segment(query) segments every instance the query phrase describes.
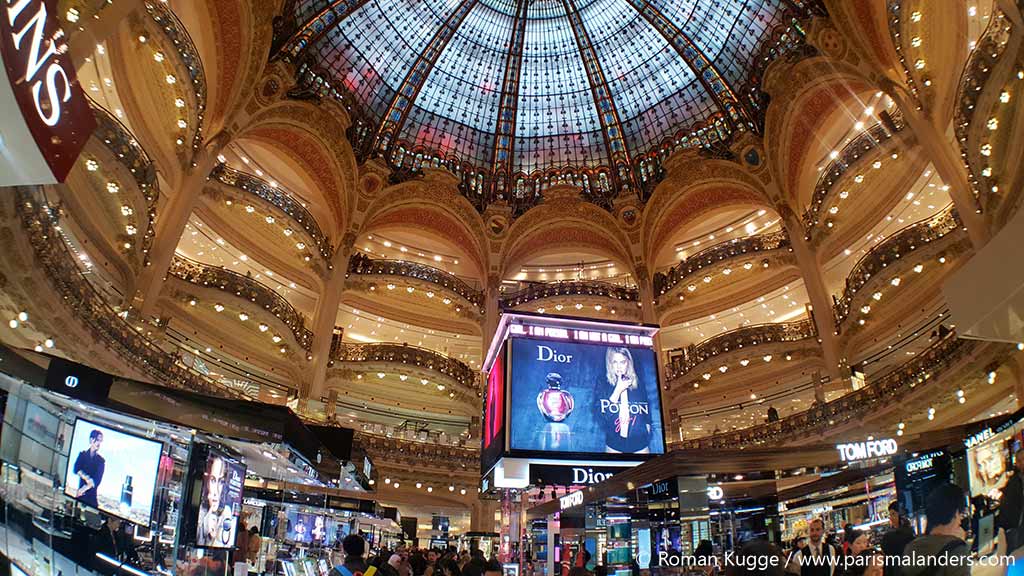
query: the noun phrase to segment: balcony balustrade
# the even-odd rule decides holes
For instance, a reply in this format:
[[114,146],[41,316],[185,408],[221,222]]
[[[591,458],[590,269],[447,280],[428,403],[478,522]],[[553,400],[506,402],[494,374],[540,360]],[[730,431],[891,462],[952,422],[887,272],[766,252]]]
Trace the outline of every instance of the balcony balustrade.
[[56,291],[63,297],[65,304],[98,341],[103,342],[134,367],[169,387],[199,391],[209,394],[228,397],[242,397],[237,392],[221,386],[180,365],[176,356],[166,352],[143,335],[107,304],[107,300],[85,277],[82,270],[62,238],[57,219],[57,211],[24,189],[15,192],[15,205],[36,258]]
[[740,349],[766,344],[782,342],[795,342],[808,339],[815,339],[817,335],[814,323],[809,318],[795,322],[783,323],[770,323],[744,327],[718,335],[682,349],[682,354],[673,358],[666,368],[666,378],[668,382],[684,377],[690,370],[704,362],[717,356]]
[[478,308],[482,308],[484,299],[482,292],[474,288],[456,276],[438,268],[419,263],[401,260],[374,259],[357,252],[349,259],[348,273],[352,275],[381,276],[394,276],[407,278],[430,283],[454,293]]
[[333,248],[329,239],[323,232],[310,212],[290,194],[258,177],[229,167],[225,164],[218,164],[211,173],[211,178],[225,185],[230,186],[254,195],[276,207],[287,215],[301,227],[310,237],[326,262],[330,262],[333,254]]
[[954,209],[950,207],[931,217],[900,230],[878,245],[860,259],[848,276],[841,296],[834,301],[835,324],[838,330],[851,313],[855,297],[874,275],[907,255],[960,229],[961,225]]
[[709,267],[719,264],[729,259],[760,254],[778,250],[789,250],[790,246],[789,238],[783,230],[775,232],[740,238],[717,244],[701,251],[685,259],[664,273],[655,273],[653,280],[655,295],[664,295],[694,275]]
[[207,265],[176,254],[167,273],[187,282],[200,286],[215,288],[254,303],[278,318],[290,328],[300,346],[307,352],[311,350],[313,335],[311,330],[307,328],[305,318],[292,305],[273,289],[252,278],[221,267]]

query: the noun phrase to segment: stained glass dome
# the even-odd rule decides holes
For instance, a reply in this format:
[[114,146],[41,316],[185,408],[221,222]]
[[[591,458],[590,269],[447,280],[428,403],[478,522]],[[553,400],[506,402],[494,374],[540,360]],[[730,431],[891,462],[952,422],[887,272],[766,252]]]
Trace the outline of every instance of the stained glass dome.
[[804,8],[795,0],[295,0],[286,16],[290,32],[280,54],[296,63],[315,89],[343,100],[354,116],[357,150],[384,155],[394,166],[415,169],[428,164],[443,165],[458,173],[472,198],[517,198],[536,193],[537,179],[568,178],[581,183],[591,197],[607,199],[625,188],[641,187],[659,170],[659,158],[674,148],[715,143],[736,130],[756,129],[761,103],[758,78],[772,52],[793,33],[794,19]]

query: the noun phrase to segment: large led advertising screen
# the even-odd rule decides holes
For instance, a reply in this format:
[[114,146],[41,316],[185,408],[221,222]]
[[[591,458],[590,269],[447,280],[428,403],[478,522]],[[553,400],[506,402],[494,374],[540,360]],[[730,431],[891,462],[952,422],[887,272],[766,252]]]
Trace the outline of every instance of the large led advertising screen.
[[163,443],[122,432],[79,418],[74,426],[64,489],[66,494],[84,504],[140,525],[149,525],[152,513],[152,506]]
[[543,334],[565,335],[564,340],[513,335],[511,342],[509,385],[510,448],[514,450],[587,454],[658,454],[665,453],[655,351],[650,346],[626,344],[633,339],[615,334],[572,330],[548,331]]

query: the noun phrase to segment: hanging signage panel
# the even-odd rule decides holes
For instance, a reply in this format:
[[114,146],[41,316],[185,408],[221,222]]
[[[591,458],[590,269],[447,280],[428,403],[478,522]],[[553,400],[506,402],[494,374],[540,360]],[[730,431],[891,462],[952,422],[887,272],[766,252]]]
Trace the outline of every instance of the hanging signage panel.
[[6,73],[7,82],[0,81],[0,186],[62,183],[95,127],[95,119],[77,80],[74,68],[67,54],[64,35],[57,18],[57,0],[0,0],[4,8],[0,16],[0,53]]

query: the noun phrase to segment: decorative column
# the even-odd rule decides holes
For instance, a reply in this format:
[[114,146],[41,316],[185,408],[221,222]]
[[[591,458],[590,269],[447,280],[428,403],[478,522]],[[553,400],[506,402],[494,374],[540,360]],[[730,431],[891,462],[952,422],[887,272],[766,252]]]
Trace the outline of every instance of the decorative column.
[[786,205],[779,209],[783,224],[787,232],[810,302],[810,313],[818,335],[818,340],[821,345],[828,376],[835,382],[844,380],[845,359],[841,357],[839,342],[834,319],[833,303],[825,284],[818,255],[815,249],[806,241],[804,229],[795,213]]
[[[79,23],[67,25],[69,29],[69,40],[68,45],[69,55],[76,70],[81,68],[87,58],[95,51],[97,46],[115,34],[119,25],[138,9],[143,6],[143,0],[115,0],[110,4],[105,3],[95,19],[91,14]],[[57,15],[57,17],[64,19],[64,15]]]
[[153,245],[150,250],[148,266],[144,268],[138,279],[132,299],[131,306],[139,310],[143,316],[150,316],[154,309],[178,244],[188,221],[201,196],[202,191],[211,171],[217,163],[217,156],[232,138],[229,132],[221,132],[205,144],[197,154],[168,203],[158,212]]
[[490,274],[487,278],[484,290],[484,308],[481,320],[481,327],[482,357],[486,356],[497,328],[501,313],[500,306],[500,288],[501,282],[500,277],[496,274]]
[[472,503],[470,532],[496,532],[496,523],[494,518],[498,503],[497,501],[485,500],[478,500]]
[[304,390],[300,390],[300,398],[319,399],[323,396],[334,333],[334,328],[341,299],[348,273],[348,264],[353,248],[356,235],[352,232],[347,232],[343,238],[332,259],[332,267],[323,289],[318,298],[312,326],[313,335],[312,354],[313,371],[311,380]]
[[965,166],[953,144],[928,116],[925,112],[919,109],[904,87],[885,77],[882,82],[882,88],[896,103],[911,130],[940,177],[949,187],[950,196],[975,250],[985,245],[990,237],[990,233],[987,227],[971,188]]

